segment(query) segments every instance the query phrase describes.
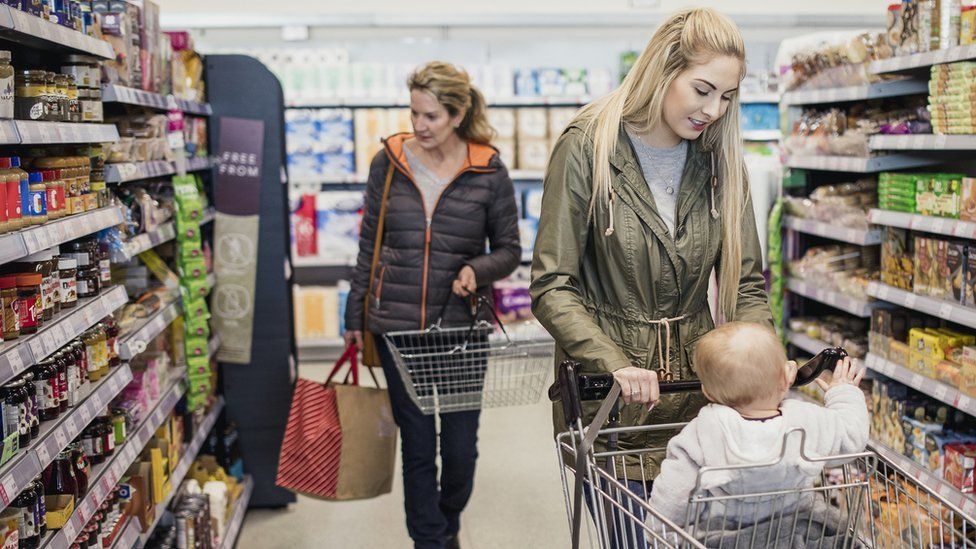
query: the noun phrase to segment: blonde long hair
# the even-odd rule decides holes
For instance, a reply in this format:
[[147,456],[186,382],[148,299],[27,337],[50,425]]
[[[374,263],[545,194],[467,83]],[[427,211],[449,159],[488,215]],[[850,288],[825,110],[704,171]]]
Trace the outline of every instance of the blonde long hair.
[[463,111],[465,115],[456,131],[460,137],[466,141],[486,145],[490,145],[496,134],[487,117],[487,105],[483,95],[472,83],[467,72],[449,63],[438,61],[432,61],[414,71],[408,79],[407,84],[410,91],[421,90],[431,93],[453,118]]
[[[612,213],[614,199],[609,161],[616,150],[621,122],[641,133],[663,122],[663,103],[666,92],[676,77],[690,66],[716,56],[728,56],[740,60],[744,68],[745,54],[744,44],[738,29],[732,21],[711,9],[701,8],[677,12],[660,26],[620,86],[608,95],[586,107],[580,116],[588,120],[585,132],[593,138],[592,194],[589,209],[591,219],[597,204],[608,204]],[[709,126],[699,138],[703,149],[716,155],[717,176],[721,187],[721,205],[718,212],[722,227],[722,252],[718,271],[719,300],[720,310],[728,320],[734,319],[739,288],[742,252],[741,223],[748,196],[746,173],[741,144],[739,95],[734,94],[724,116]],[[608,237],[613,231],[612,222],[607,231]]]

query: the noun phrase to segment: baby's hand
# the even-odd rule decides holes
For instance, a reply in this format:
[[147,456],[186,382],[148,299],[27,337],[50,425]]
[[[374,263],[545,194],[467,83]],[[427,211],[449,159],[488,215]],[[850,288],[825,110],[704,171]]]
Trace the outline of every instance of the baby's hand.
[[862,368],[858,368],[854,367],[851,357],[845,357],[842,361],[838,362],[832,374],[832,378],[829,384],[821,378],[816,379],[817,383],[824,392],[828,391],[832,388],[849,384],[858,387],[866,371]]

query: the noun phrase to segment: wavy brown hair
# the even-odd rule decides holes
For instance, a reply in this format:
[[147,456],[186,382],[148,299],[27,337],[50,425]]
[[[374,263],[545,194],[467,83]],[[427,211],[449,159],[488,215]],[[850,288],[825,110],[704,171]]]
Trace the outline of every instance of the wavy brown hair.
[[438,61],[432,61],[414,71],[408,79],[407,84],[410,91],[419,90],[430,92],[452,117],[464,112],[464,117],[457,130],[458,136],[467,141],[489,146],[497,133],[487,120],[487,106],[484,96],[472,83],[467,72],[449,63]]

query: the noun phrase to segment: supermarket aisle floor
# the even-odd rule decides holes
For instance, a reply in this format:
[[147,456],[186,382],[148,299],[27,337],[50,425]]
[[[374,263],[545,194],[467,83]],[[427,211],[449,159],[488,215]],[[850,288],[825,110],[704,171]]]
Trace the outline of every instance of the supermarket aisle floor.
[[[550,405],[545,401],[531,406],[490,410],[482,415],[479,446],[480,453],[474,495],[462,518],[461,545],[464,549],[561,548],[569,546],[568,526],[552,439]],[[325,502],[302,497],[286,511],[255,510],[248,513],[237,549],[298,548],[355,548],[398,549],[411,547],[404,522],[402,485],[398,461],[393,493],[373,500],[349,502]],[[326,374],[324,365],[302,366],[302,376],[323,380]]]

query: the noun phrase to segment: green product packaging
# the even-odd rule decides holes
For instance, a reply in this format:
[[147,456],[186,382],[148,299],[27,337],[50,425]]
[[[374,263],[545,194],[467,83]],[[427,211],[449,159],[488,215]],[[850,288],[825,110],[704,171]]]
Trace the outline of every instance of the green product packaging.
[[198,187],[196,179],[192,176],[175,176],[173,180],[174,197],[177,208],[177,221],[190,222],[195,222],[199,223],[202,219],[205,208],[205,204]]
[[211,366],[209,358],[205,356],[201,357],[197,356],[189,356],[186,360],[188,372],[194,372],[200,375],[209,375],[211,371]]
[[198,297],[192,297],[192,296],[184,300],[184,318],[188,323],[194,320],[201,320],[205,321],[211,318],[206,299]]
[[206,338],[192,337],[187,336],[184,343],[187,357],[206,357],[208,353],[208,341]]
[[176,222],[177,242],[181,245],[186,245],[189,243],[193,243],[198,246],[202,246],[201,235],[201,228],[199,223],[195,221],[182,221],[178,219]]
[[181,259],[178,263],[178,270],[182,280],[199,280],[207,278],[207,268],[205,259],[201,256],[190,259]]
[[204,298],[209,294],[210,288],[207,279],[200,280],[190,279],[185,279],[181,281],[181,287],[184,297],[187,298],[192,296]]

